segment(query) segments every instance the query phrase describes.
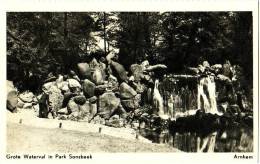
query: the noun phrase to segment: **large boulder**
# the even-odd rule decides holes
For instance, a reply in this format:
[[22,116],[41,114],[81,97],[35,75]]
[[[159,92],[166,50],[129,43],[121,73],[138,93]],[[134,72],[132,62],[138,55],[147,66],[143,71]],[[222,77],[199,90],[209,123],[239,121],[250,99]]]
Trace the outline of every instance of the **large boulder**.
[[143,84],[139,82],[138,83],[134,83],[136,92],[138,93],[142,93],[146,90],[146,86]]
[[89,117],[90,113],[90,105],[89,101],[86,101],[84,104],[80,105],[79,106],[79,111],[80,111],[82,115]]
[[115,71],[118,77],[123,81],[128,81],[128,79],[127,72],[123,66],[123,65],[120,64],[114,61],[111,61],[111,65]]
[[77,94],[71,92],[67,92],[63,94],[64,97],[63,101],[62,108],[66,107],[71,98],[77,95]]
[[73,98],[68,102],[67,106],[68,114],[74,113],[75,112],[79,112],[79,105],[75,102]]
[[[85,99],[81,96],[76,96],[72,98],[71,99],[68,104],[67,107],[68,114],[70,114],[76,112],[81,112],[78,114],[83,114],[88,115],[90,112],[90,106],[91,106],[89,101],[86,101],[86,99]],[[84,99],[85,101],[81,101]]]
[[103,75],[105,74],[103,74],[101,69],[99,68],[95,68],[93,71],[91,78],[91,79],[95,84],[99,85],[104,83],[104,76]]
[[86,98],[89,98],[95,95],[95,89],[96,85],[94,83],[87,79],[86,78],[83,82],[82,87],[83,88],[83,92]]
[[144,71],[143,66],[142,66],[138,64],[132,64],[130,67],[130,69],[134,77],[135,82],[136,81],[139,81],[144,77],[143,72]]
[[78,80],[74,79],[67,79],[69,88],[81,88],[81,85]]
[[106,92],[100,96],[99,101],[99,106],[98,113],[104,117],[105,118],[109,118],[115,111],[118,107],[120,103],[120,99],[116,97],[114,93],[112,92]]
[[73,98],[76,104],[77,103],[78,105],[82,105],[85,104],[87,100],[84,95],[80,95],[76,96]]
[[104,85],[99,85],[95,87],[95,95],[97,96],[101,95],[106,92],[106,91],[108,87],[108,85],[106,84],[102,84]]
[[70,91],[69,87],[69,83],[67,81],[64,81],[60,84],[60,88],[59,89],[65,93]]
[[58,78],[56,80],[56,85],[57,85],[59,89],[61,89],[63,85],[62,82],[64,81],[64,77],[62,75],[58,75]]
[[22,100],[18,98],[17,108],[23,108],[24,104],[25,104]]
[[38,96],[39,108],[39,117],[42,118],[47,118],[49,109],[48,103],[49,95],[46,93],[44,93],[40,96]]
[[81,77],[84,78],[90,78],[91,74],[91,70],[89,64],[87,63],[78,63],[77,66]]
[[228,60],[224,62],[226,63],[223,64],[222,71],[223,75],[228,77],[231,78],[232,74],[231,68],[231,64]]
[[95,96],[92,97],[87,100],[91,103],[96,103],[97,99],[97,97]]
[[128,83],[123,82],[123,84],[122,82],[119,88],[120,93],[120,97],[124,99],[128,99],[132,98],[137,95],[137,93],[132,87],[127,84]]
[[19,99],[26,103],[31,103],[33,101],[34,95],[32,92],[23,92],[25,93],[21,93],[19,96]]
[[62,94],[60,89],[57,89],[59,88],[55,85],[53,85],[49,90],[49,104],[52,110],[52,111],[56,112],[61,108],[63,103],[64,97]]
[[76,103],[74,98],[72,98],[69,102],[67,108],[69,116],[67,117],[71,120],[73,120],[80,121],[78,120],[85,121],[89,121],[93,116],[93,112],[91,104],[87,100],[84,104],[80,105]]
[[125,100],[121,100],[123,107],[128,111],[130,111],[136,109],[140,107],[141,97],[140,93],[139,95],[138,93],[136,96],[130,99]]
[[99,68],[99,64],[97,60],[94,58],[93,58],[91,62],[90,61],[89,65],[91,69]]
[[16,108],[16,106],[18,102],[18,98],[17,94],[18,95],[17,91],[14,86],[12,81],[7,81],[7,109],[11,110],[9,111],[14,111]]

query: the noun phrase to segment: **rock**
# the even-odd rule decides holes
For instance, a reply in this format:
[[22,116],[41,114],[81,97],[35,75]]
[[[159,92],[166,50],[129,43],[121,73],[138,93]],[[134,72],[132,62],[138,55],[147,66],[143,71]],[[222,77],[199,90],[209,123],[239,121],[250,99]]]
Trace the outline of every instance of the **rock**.
[[35,116],[36,115],[38,117],[39,117],[39,113],[40,109],[39,108],[39,104],[35,105],[34,104],[32,108],[34,109]]
[[105,123],[105,125],[113,127],[119,128],[124,126],[124,119],[122,119],[118,116],[120,115],[115,115],[111,117],[108,121],[108,122]]
[[140,82],[136,83],[135,84],[135,89],[137,93],[143,93],[145,91],[146,87],[145,85],[140,83]]
[[124,82],[122,83],[121,84],[119,88],[120,93],[120,97],[124,99],[128,99],[132,98],[137,95],[137,93],[134,89]]
[[52,112],[48,113],[47,118],[50,119],[54,119],[54,117],[52,113],[50,113]]
[[204,73],[205,69],[205,67],[201,65],[198,65],[198,69],[200,73]]
[[32,103],[24,103],[24,104],[23,108],[26,109],[32,109],[32,105],[33,107]]
[[74,121],[78,121],[79,120],[80,112],[78,111],[74,111],[76,112],[73,112],[69,115],[67,119],[73,120]]
[[220,64],[214,64],[216,65],[212,65],[211,68],[216,69],[222,69],[222,65]]
[[229,61],[228,60],[226,61],[225,62],[223,65],[222,71],[223,75],[230,78],[232,74],[231,67],[231,65]]
[[49,111],[47,100],[48,102],[49,96],[49,95],[45,93],[43,93],[40,97],[38,103],[39,101],[39,117],[42,118],[47,118],[48,114],[48,109]]
[[59,89],[64,92],[69,92],[70,91],[69,87],[69,83],[67,81],[63,81],[61,84],[61,87]]
[[44,84],[43,83],[42,89],[44,92],[48,92],[53,85],[55,85],[55,83],[53,82],[48,82]]
[[66,115],[61,115],[57,118],[60,120],[67,120],[68,118],[68,116]]
[[121,100],[123,107],[127,109],[128,111],[133,110],[139,108],[141,100],[141,96],[142,95],[138,94],[136,96],[130,99],[126,100]]
[[68,103],[67,107],[68,113],[69,114],[76,112],[79,112],[79,105],[75,103],[75,102],[72,98]]
[[116,72],[116,73],[121,80],[123,81],[127,81],[128,79],[127,73],[124,67],[122,67],[124,66],[114,61],[111,61],[111,64],[114,69]]
[[16,108],[16,106],[18,102],[18,98],[17,94],[18,95],[17,91],[14,86],[12,81],[7,81],[7,110],[8,108],[11,112],[15,110]]
[[58,114],[68,114],[68,112],[67,107],[63,108],[62,108],[57,111]]
[[20,99],[24,102],[25,102],[29,103],[33,101],[34,95],[32,92],[25,92],[19,95],[19,99]]
[[149,61],[148,60],[144,60],[141,64],[142,67],[145,68],[149,66]]
[[209,68],[210,66],[209,62],[207,61],[203,61],[202,65],[206,68]]
[[112,52],[109,53],[106,57],[107,62],[110,64],[111,63],[113,58],[115,57],[116,53],[112,51]]
[[227,107],[227,112],[230,112],[232,114],[237,114],[241,112],[239,106],[237,105],[229,105],[228,109]]
[[78,63],[77,66],[80,74],[82,78],[90,78],[91,76],[91,70],[88,63]]
[[49,90],[49,104],[52,110],[52,111],[56,112],[61,108],[63,103],[64,97],[61,92],[56,85],[53,85]]
[[78,95],[80,96],[76,96],[73,98],[76,104],[81,105],[85,104],[86,100],[87,101],[84,95]]
[[81,88],[81,84],[79,83],[80,82],[75,79],[67,79],[69,88]]
[[144,77],[143,73],[144,69],[144,67],[140,65],[136,64],[132,64],[130,67],[130,69],[134,77],[134,80],[139,81]]
[[106,92],[107,87],[108,89],[108,85],[106,84],[102,85],[99,85],[95,87],[95,95],[98,96],[104,93],[105,92]]
[[89,101],[86,101],[84,104],[80,105],[79,106],[79,110],[82,114],[89,115],[90,113],[90,105]]
[[95,68],[92,74],[91,78],[94,83],[98,85],[105,83],[104,82],[104,78],[102,72],[100,68]]
[[91,69],[99,68],[99,64],[95,58],[93,58],[91,62],[90,61],[89,65]]
[[54,73],[50,72],[47,76],[47,79],[43,82],[47,83],[50,82],[54,82],[55,81],[57,77],[52,74]]
[[120,103],[120,99],[116,97],[114,93],[112,92],[106,92],[100,96],[99,101],[99,106],[98,113],[104,117],[104,118],[108,118],[112,115],[111,114],[115,112],[115,111],[118,107]]
[[94,96],[95,94],[95,89],[96,85],[94,83],[87,79],[86,78],[83,82],[82,87],[83,88],[83,92],[86,98],[89,98]]
[[109,75],[108,80],[108,89],[112,91],[118,90],[118,86],[119,86],[117,78],[112,75]]
[[230,78],[224,75],[220,74],[218,74],[217,77],[217,79],[228,84],[231,84],[232,83]]
[[24,102],[18,98],[17,108],[23,108],[24,104]]
[[217,74],[220,73],[221,69],[222,69],[222,65],[220,64],[216,64],[211,66],[211,71],[212,71]]
[[64,81],[64,77],[61,75],[59,75],[56,81],[56,84],[59,89],[65,92],[69,91],[68,82],[66,81]]
[[90,103],[90,118],[91,118],[97,114],[97,103]]
[[98,115],[94,117],[92,121],[91,119],[91,123],[97,123],[103,125],[105,124],[105,119],[101,117]]
[[64,81],[64,77],[62,75],[58,75],[58,78],[56,80],[56,84],[59,89],[61,89],[63,85],[62,82]]
[[73,120],[79,121],[79,120],[83,121],[87,121],[91,119],[93,116],[91,112],[92,112],[91,109],[91,104],[87,100],[84,104],[80,105],[76,104],[74,100],[74,98],[69,101],[67,109],[68,109],[68,114],[70,114],[68,118],[68,119]]
[[80,81],[80,79],[77,75],[73,70],[70,70],[69,74],[69,78],[70,76],[71,78],[76,80],[79,81]]
[[138,123],[140,122],[133,122],[131,125],[132,128],[134,129],[138,129],[140,124]]
[[91,103],[96,103],[97,99],[97,97],[95,96],[92,97],[87,100]]
[[66,107],[71,98],[77,95],[77,94],[69,92],[65,92],[67,93],[64,93],[64,97],[62,105],[62,108]]

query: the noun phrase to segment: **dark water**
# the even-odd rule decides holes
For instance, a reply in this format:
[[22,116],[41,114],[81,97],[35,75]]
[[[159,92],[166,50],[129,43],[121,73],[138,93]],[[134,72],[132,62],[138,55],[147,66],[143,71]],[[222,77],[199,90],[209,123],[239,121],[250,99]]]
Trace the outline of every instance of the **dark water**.
[[252,128],[244,126],[245,127],[234,127],[223,130],[214,131],[207,134],[200,134],[188,132],[182,133],[177,133],[171,134],[167,131],[163,131],[159,133],[152,133],[148,134],[147,132],[143,131],[143,135],[145,132],[145,136],[150,139],[154,142],[159,143],[169,144],[178,149],[185,152],[253,152],[253,132]]

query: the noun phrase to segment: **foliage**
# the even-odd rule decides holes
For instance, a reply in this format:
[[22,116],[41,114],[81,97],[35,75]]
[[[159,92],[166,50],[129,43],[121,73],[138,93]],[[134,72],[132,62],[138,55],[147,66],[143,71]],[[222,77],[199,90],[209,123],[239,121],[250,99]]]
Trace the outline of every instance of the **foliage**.
[[[89,61],[91,57],[104,56],[115,49],[119,50],[118,61],[123,64],[127,70],[131,64],[140,62],[146,60],[153,64],[162,63],[168,65],[168,73],[183,73],[185,66],[196,66],[204,60],[208,60],[210,64],[214,64],[218,63],[223,64],[225,60],[229,60],[232,64],[240,66],[243,73],[242,88],[248,92],[252,89],[253,71],[252,36],[252,12],[168,12],[164,13],[154,12],[105,12],[79,13],[61,12],[49,13],[35,12],[31,13],[25,12],[8,12],[7,17],[7,78],[14,81],[16,85],[21,89],[37,90],[46,77],[51,72],[55,75],[59,73],[67,74],[69,70],[75,69],[78,62]],[[103,42],[103,47],[100,47],[100,42]]]

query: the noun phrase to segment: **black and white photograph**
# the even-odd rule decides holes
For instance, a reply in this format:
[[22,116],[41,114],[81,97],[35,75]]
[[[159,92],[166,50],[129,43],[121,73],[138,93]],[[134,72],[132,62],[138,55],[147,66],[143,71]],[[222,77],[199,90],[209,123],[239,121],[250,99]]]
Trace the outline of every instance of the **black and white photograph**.
[[50,9],[24,9],[18,5],[17,9],[5,8],[3,29],[5,35],[0,35],[5,45],[3,62],[0,67],[5,67],[3,96],[2,125],[4,133],[1,155],[8,162],[22,161],[35,162],[45,160],[55,160],[85,163],[100,160],[104,162],[115,158],[117,163],[136,161],[140,159],[151,159],[151,164],[162,159],[162,163],[169,162],[179,162],[185,159],[189,161],[214,162],[225,161],[229,162],[259,162],[259,88],[259,55],[259,33],[257,17],[255,10],[247,7],[238,10],[219,7],[215,10],[198,9],[184,10],[169,7],[147,10],[126,10],[126,6],[121,10],[119,4],[117,7],[99,8],[88,7],[84,10],[58,7],[56,12],[50,4]]
[[252,152],[254,148],[253,143],[253,75],[252,32],[252,12],[233,12],[77,12],[7,12],[7,19],[7,107],[7,152],[148,152]]

